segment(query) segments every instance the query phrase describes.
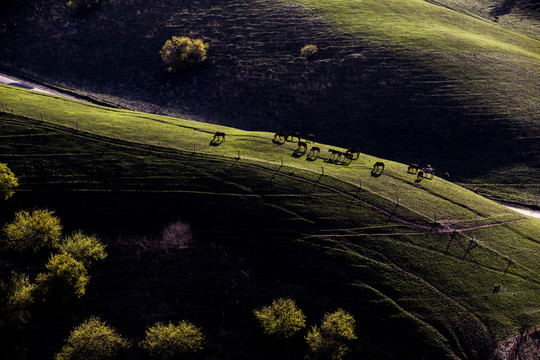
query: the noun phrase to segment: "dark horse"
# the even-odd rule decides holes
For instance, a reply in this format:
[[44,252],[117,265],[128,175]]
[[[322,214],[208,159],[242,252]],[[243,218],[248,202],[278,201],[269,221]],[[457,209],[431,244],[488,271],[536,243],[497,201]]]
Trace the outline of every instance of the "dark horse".
[[307,143],[299,140],[298,143],[298,149],[303,148],[304,148],[304,151],[307,151]]
[[315,141],[315,136],[312,134],[308,134],[307,136],[307,140],[308,144],[309,142],[314,143]]
[[408,166],[408,172],[411,173],[416,173],[419,169],[419,165],[414,163]]
[[343,162],[347,164],[350,164],[353,159],[353,157],[352,153],[348,152],[344,152],[346,153],[343,153],[344,160]]
[[318,157],[320,154],[320,148],[316,146],[312,146],[309,152],[309,154],[315,156],[315,154],[316,152]]
[[278,140],[283,141],[289,136],[286,133],[282,132],[278,132],[276,133],[275,133],[274,137],[274,141]]
[[417,180],[415,181],[421,181],[421,180],[424,176],[425,174],[423,170],[419,170],[417,173]]
[[227,135],[223,132],[216,132],[214,135],[212,142],[216,142],[220,140],[225,141],[225,136]]
[[287,135],[286,139],[287,141],[290,136],[292,142],[293,140],[294,142],[294,138],[297,138],[299,142],[301,140],[300,138],[300,134],[297,132],[291,132]]
[[[349,148],[346,152],[346,154],[351,154],[351,160],[355,160],[359,158],[360,154],[360,150],[355,148]],[[353,158],[352,155],[353,155],[356,154],[356,157]]]

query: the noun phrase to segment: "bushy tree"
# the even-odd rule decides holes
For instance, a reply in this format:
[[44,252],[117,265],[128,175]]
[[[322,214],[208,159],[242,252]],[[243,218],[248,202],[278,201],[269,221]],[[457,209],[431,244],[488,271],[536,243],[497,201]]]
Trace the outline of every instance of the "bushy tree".
[[8,246],[20,252],[30,251],[37,252],[44,248],[50,248],[58,245],[60,239],[62,228],[59,218],[54,216],[54,212],[47,210],[35,210],[30,213],[26,211],[16,212],[14,222],[7,224],[4,228],[4,232],[8,241]]
[[255,310],[254,313],[265,333],[280,338],[286,338],[290,337],[300,330],[305,327],[306,322],[306,318],[301,309],[298,308],[293,300],[288,298],[278,298],[273,301],[272,304],[264,307],[259,310]]
[[318,52],[318,47],[315,45],[310,45],[312,44],[304,46],[301,50],[301,56],[306,58],[307,59],[311,58],[312,57]]
[[46,266],[48,272],[38,274],[36,281],[39,291],[43,297],[48,299],[52,298],[64,301],[82,297],[85,293],[89,278],[86,268],[82,263],[76,260],[70,254],[54,254],[49,260]]
[[205,340],[202,330],[191,323],[186,321],[182,321],[177,325],[170,323],[166,325],[162,323],[157,323],[153,326],[147,329],[145,339],[139,344],[141,348],[147,351],[151,358],[158,359],[176,359],[182,356],[195,353],[203,349]]
[[14,194],[14,190],[19,184],[17,177],[14,174],[8,167],[7,164],[0,163],[0,198],[4,198],[6,200],[10,198]]
[[105,250],[105,246],[95,235],[87,235],[80,231],[73,233],[62,240],[57,247],[60,253],[64,254],[68,254],[78,261],[82,262],[86,267],[90,266],[97,261],[105,259],[108,256]]
[[323,318],[321,327],[313,326],[306,336],[306,340],[311,351],[316,359],[328,359],[337,360],[342,359],[345,354],[349,351],[349,342],[357,338],[354,332],[354,328],[355,320],[353,316],[341,309],[333,313],[326,313]]
[[87,11],[93,6],[97,4],[98,4],[99,0],[70,0],[67,4],[75,13],[79,14],[83,13]]
[[55,355],[55,360],[92,360],[111,359],[130,347],[129,341],[122,337],[119,333],[97,317],[91,317],[72,330],[61,351]]
[[0,329],[12,331],[22,330],[31,318],[31,307],[34,302],[34,290],[36,286],[30,282],[28,275],[24,274],[20,274],[13,272],[11,278],[8,282],[0,281]]
[[201,39],[192,39],[188,37],[181,37],[173,36],[172,38],[166,41],[160,52],[161,57],[165,65],[168,72],[175,72],[181,70],[188,69],[197,64],[206,60],[207,56],[207,49],[210,46]]

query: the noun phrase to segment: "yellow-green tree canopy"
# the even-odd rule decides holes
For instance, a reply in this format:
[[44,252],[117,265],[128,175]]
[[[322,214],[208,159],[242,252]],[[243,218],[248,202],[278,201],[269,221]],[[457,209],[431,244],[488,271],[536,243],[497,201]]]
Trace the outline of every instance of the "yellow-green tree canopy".
[[306,340],[315,359],[325,359],[340,360],[349,350],[349,342],[357,338],[354,332],[354,328],[355,320],[353,316],[339,308],[335,313],[326,313],[323,318],[321,327],[313,326],[306,336]]
[[17,177],[14,174],[8,167],[7,164],[0,163],[0,198],[4,198],[6,200],[14,194],[14,190],[19,184]]
[[138,345],[143,349],[147,351],[151,358],[163,360],[180,358],[183,355],[192,354],[202,350],[205,340],[202,330],[190,322],[182,321],[177,325],[170,323],[166,325],[162,323],[157,323],[153,326],[147,329],[145,339]]
[[210,46],[201,39],[192,39],[188,37],[183,37],[173,36],[172,38],[166,41],[160,52],[160,54],[168,72],[175,72],[181,70],[188,69],[195,65],[204,61],[207,59],[207,49]]
[[293,300],[288,298],[278,298],[273,301],[272,304],[264,307],[259,310],[255,310],[254,313],[265,333],[280,338],[286,338],[290,337],[300,330],[305,327],[306,322],[306,318],[301,309],[298,308]]
[[111,359],[118,355],[122,351],[130,347],[130,342],[121,336],[119,333],[97,317],[93,316],[72,330],[61,351],[55,355],[55,360],[90,360]]
[[23,211],[16,212],[14,221],[8,224],[4,228],[4,232],[8,241],[8,246],[18,251],[23,252],[30,251],[37,252],[44,248],[51,248],[57,246],[61,235],[62,227],[59,218],[54,216],[54,212],[47,210],[35,210],[31,212]]
[[36,281],[39,290],[45,298],[51,298],[66,301],[80,298],[85,294],[86,288],[90,278],[86,269],[82,263],[76,260],[70,254],[56,254],[51,257],[46,265],[47,272],[38,274]]
[[67,4],[75,13],[79,14],[89,10],[92,6],[97,4],[99,0],[70,0]]
[[77,231],[61,240],[61,241],[57,247],[60,253],[69,254],[78,261],[82,262],[85,266],[89,266],[96,262],[96,261],[105,259],[108,256],[105,250],[105,246],[95,235],[87,235],[80,231]]

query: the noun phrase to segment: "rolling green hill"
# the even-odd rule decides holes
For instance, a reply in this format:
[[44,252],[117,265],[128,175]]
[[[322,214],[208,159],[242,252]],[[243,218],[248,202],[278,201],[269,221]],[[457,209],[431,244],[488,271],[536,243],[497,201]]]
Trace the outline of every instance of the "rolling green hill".
[[[82,303],[36,315],[24,340],[28,360],[57,352],[72,327],[91,314],[98,315],[135,340],[143,338],[145,327],[156,321],[177,321],[186,318],[202,326],[209,340],[205,358],[240,359],[299,359],[306,353],[300,337],[287,344],[269,341],[259,333],[251,311],[279,296],[291,296],[305,310],[310,324],[315,324],[323,312],[343,308],[355,315],[359,340],[352,345],[351,358],[450,359],[493,359],[496,345],[522,328],[540,324],[539,295],[540,221],[527,218],[439,177],[417,181],[406,165],[365,154],[347,164],[329,161],[327,150],[332,146],[318,142],[322,156],[309,160],[293,142],[275,143],[273,133],[248,131],[168,117],[100,107],[0,85],[1,98],[11,105],[0,116],[0,162],[5,162],[21,179],[21,190],[0,209],[0,220],[7,222],[19,208],[47,207],[57,212],[68,231],[79,229],[99,234],[108,244],[109,258],[93,270],[90,286]],[[178,218],[192,226],[194,242],[179,250],[159,241],[159,231]],[[7,277],[11,270],[39,272],[36,260],[30,265],[4,250],[0,252],[0,274]],[[227,133],[225,142],[211,143],[216,130]],[[384,172],[372,172],[374,161],[385,161]]]
[[[316,134],[318,140],[346,147],[352,146],[406,163],[415,162],[434,165],[438,170],[450,172],[453,179],[480,189],[494,198],[531,205],[539,195],[539,99],[540,43],[534,9],[517,2],[513,8],[525,9],[495,16],[490,7],[504,4],[475,1],[445,1],[441,4],[416,0],[344,1],[299,0],[294,2],[263,0],[180,1],[162,0],[149,5],[143,0],[101,1],[99,6],[83,16],[73,16],[63,2],[18,0],[4,12],[0,29],[1,64],[6,69],[47,82],[89,93],[132,109],[193,119],[250,130],[278,131],[282,130]],[[170,76],[164,73],[158,53],[165,40],[173,35],[200,36],[210,43],[210,62],[188,74]],[[307,61],[299,56],[300,48],[307,44],[316,44],[320,49],[315,59]]]

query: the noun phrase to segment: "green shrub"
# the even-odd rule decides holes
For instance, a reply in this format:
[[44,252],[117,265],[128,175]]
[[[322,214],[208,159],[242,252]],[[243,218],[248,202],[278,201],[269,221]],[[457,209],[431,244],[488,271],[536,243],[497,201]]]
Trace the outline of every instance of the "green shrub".
[[69,254],[58,254],[51,256],[46,266],[48,273],[39,273],[36,279],[36,283],[41,294],[47,299],[56,299],[64,301],[68,300],[81,298],[85,293],[87,283],[88,285],[89,277],[87,271],[83,264],[75,259]]
[[171,39],[166,41],[160,52],[160,54],[168,72],[175,72],[179,70],[189,69],[189,68],[206,60],[207,56],[207,50],[209,46],[206,42],[205,44],[202,39],[192,39],[188,37],[181,37],[173,36]]
[[109,359],[114,357],[130,347],[129,341],[125,339],[112,328],[102,321],[97,317],[91,317],[72,330],[61,351],[55,355],[55,360],[92,360]]
[[54,216],[54,212],[46,210],[36,210],[31,213],[24,211],[16,212],[14,222],[7,224],[4,228],[4,232],[8,241],[8,246],[20,252],[30,251],[37,252],[44,248],[50,248],[58,245],[61,234],[62,228],[60,224],[60,220]]
[[158,359],[175,359],[187,354],[191,354],[203,349],[204,341],[204,336],[201,329],[186,321],[182,321],[177,325],[170,323],[167,326],[161,323],[157,323],[146,331],[145,339],[140,343],[140,347],[147,351],[151,358]]
[[99,260],[104,260],[107,256],[105,249],[105,245],[94,235],[87,235],[79,231],[78,231],[63,239],[58,246],[59,253],[68,254],[78,261],[82,262],[87,267]]
[[255,310],[254,313],[265,333],[280,338],[286,338],[290,337],[306,326],[305,316],[301,309],[297,308],[295,302],[291,299],[278,298],[273,301],[271,305],[264,307],[259,310]]
[[342,359],[345,354],[349,351],[349,342],[357,338],[354,332],[354,327],[355,321],[353,316],[341,309],[333,313],[327,313],[324,315],[321,327],[313,326],[306,336],[306,340],[311,351],[316,359],[328,359],[337,360]]
[[74,12],[78,14],[83,13],[87,11],[93,6],[97,4],[98,4],[99,0],[70,0],[67,4]]
[[318,51],[318,47],[315,45],[305,45],[301,50],[301,56],[306,58],[307,59],[308,59],[314,56]]
[[6,200],[11,197],[14,193],[14,189],[19,185],[17,177],[14,174],[4,163],[0,163],[0,199],[2,197]]
[[34,302],[34,290],[36,286],[30,282],[28,275],[24,274],[20,274],[13,272],[11,278],[7,283],[0,281],[0,329],[15,331],[23,329],[30,319],[31,315],[30,309]]

